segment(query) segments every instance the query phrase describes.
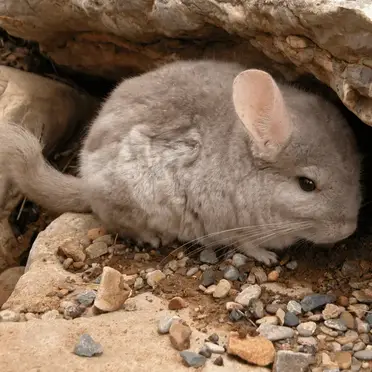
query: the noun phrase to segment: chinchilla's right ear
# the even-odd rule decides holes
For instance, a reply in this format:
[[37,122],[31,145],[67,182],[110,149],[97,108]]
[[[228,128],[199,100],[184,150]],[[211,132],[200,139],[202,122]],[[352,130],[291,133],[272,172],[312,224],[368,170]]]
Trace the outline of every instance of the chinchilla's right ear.
[[234,80],[233,85],[233,102],[236,113],[238,117],[247,130],[253,143],[253,155],[268,161],[274,161],[278,155],[287,144],[291,136],[293,128],[291,121],[286,109],[283,97],[278,86],[272,77],[264,71],[253,69],[241,72]]

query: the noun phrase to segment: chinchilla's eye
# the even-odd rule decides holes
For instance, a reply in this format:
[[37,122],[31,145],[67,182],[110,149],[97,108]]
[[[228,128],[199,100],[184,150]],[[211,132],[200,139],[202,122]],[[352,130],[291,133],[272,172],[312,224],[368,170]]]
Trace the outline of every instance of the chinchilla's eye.
[[316,185],[314,181],[308,178],[304,177],[298,177],[298,181],[300,186],[303,191],[307,192],[311,192],[315,190],[316,189]]

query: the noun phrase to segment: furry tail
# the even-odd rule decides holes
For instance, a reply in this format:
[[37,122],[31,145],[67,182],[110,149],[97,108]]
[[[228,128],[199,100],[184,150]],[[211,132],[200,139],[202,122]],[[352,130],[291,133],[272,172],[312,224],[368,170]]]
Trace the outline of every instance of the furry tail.
[[81,179],[70,175],[66,175],[60,172],[47,163],[42,152],[42,146],[34,135],[26,129],[20,126],[7,123],[0,123],[0,165],[4,172],[11,180],[21,192],[31,200],[51,211],[58,213],[71,212],[86,212],[90,211],[88,203],[84,200],[82,191],[83,187],[83,183]]

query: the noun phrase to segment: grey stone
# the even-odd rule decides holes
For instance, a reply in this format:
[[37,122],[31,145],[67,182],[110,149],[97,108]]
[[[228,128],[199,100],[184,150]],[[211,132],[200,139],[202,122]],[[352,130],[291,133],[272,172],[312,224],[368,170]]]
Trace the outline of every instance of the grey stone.
[[297,315],[301,314],[302,313],[302,309],[301,304],[296,301],[292,300],[290,301],[289,301],[287,305],[287,309],[288,311],[293,313]]
[[205,286],[203,287],[208,287],[216,282],[215,271],[212,269],[208,269],[204,271],[201,278],[201,285]]
[[81,293],[76,296],[76,300],[81,304],[87,307],[92,305],[96,297],[96,292],[93,290],[88,290]]
[[299,318],[295,314],[290,312],[286,312],[284,318],[284,325],[287,326],[292,327],[296,327],[298,326],[300,322]]
[[291,328],[283,326],[271,325],[272,324],[263,323],[257,328],[257,332],[262,336],[265,337],[271,341],[275,341],[282,340],[287,338],[291,338],[294,336],[294,332]]
[[260,286],[256,284],[255,285],[251,285],[246,288],[240,293],[239,293],[235,299],[235,302],[239,303],[244,306],[249,306],[250,302],[254,299],[258,299],[260,296],[262,291]]
[[264,317],[265,316],[264,305],[262,301],[257,299],[253,299],[251,302],[250,307],[250,311],[255,319],[260,319]]
[[203,249],[205,250],[201,251],[200,256],[199,258],[202,263],[211,264],[216,264],[218,261],[216,254],[214,250],[209,248],[207,249]]
[[298,266],[298,265],[297,261],[290,261],[287,265],[286,263],[286,267],[291,270],[296,270]]
[[85,251],[88,257],[88,258],[93,259],[97,258],[108,253],[108,247],[106,243],[101,241],[102,242],[95,242],[85,249],[87,250]]
[[354,353],[354,357],[360,360],[368,361],[372,360],[372,349],[367,349],[359,351],[358,351]]
[[87,334],[83,334],[80,338],[74,349],[74,353],[79,356],[86,357],[91,357],[97,355],[99,355],[103,353],[103,349],[102,345],[94,341],[91,336]]
[[339,319],[330,319],[323,322],[329,328],[344,332],[347,331],[348,328],[347,327],[343,321]]
[[182,351],[181,350],[180,355],[188,367],[202,367],[206,362],[206,357],[200,354],[186,350],[187,351]]
[[313,310],[324,306],[329,303],[331,303],[335,301],[335,296],[323,294],[312,294],[305,297],[304,298],[301,302],[301,306],[304,312],[308,312]]
[[211,353],[217,354],[221,354],[225,353],[225,351],[224,347],[219,345],[212,342],[206,342],[205,345],[207,349],[211,351]]
[[178,316],[170,316],[166,315],[161,318],[160,319],[158,323],[158,333],[161,334],[165,334],[169,333],[169,330],[171,326],[174,321],[180,319],[180,317]]
[[311,336],[313,335],[315,331],[317,326],[315,322],[305,322],[298,325],[297,330],[298,331],[300,336],[307,337]]
[[372,314],[368,314],[365,318],[365,319],[371,327],[372,325]]
[[229,314],[229,318],[233,321],[235,322],[241,320],[244,315],[244,314],[241,310],[237,309],[233,309]]
[[210,358],[212,354],[212,352],[205,346],[207,345],[203,345],[201,349],[199,350],[199,354],[207,358]]
[[238,253],[235,253],[232,258],[232,262],[233,266],[237,267],[238,268],[246,264],[247,260],[248,260],[246,256],[242,254]]
[[296,352],[285,350],[279,350],[276,354],[273,371],[276,372],[303,372],[307,371],[310,364],[314,363],[314,358],[311,354]]
[[218,334],[214,333],[212,334],[208,337],[208,341],[212,342],[213,343],[218,344],[219,338]]
[[231,281],[235,281],[238,280],[239,276],[240,276],[240,272],[238,271],[236,267],[229,265],[224,271],[224,278]]
[[193,267],[191,268],[187,271],[186,276],[190,277],[194,275],[199,271],[199,267]]

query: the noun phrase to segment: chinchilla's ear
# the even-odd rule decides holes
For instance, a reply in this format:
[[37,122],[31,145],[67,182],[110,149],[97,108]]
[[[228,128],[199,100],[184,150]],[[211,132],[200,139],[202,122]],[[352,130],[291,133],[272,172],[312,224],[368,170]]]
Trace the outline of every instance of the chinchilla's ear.
[[287,144],[292,134],[292,124],[284,103],[283,97],[278,86],[272,77],[267,73],[260,70],[251,69],[242,72],[234,79],[233,86],[233,102],[236,113],[238,117],[247,130],[254,144],[254,148],[256,155],[270,161],[274,161],[278,155]]

